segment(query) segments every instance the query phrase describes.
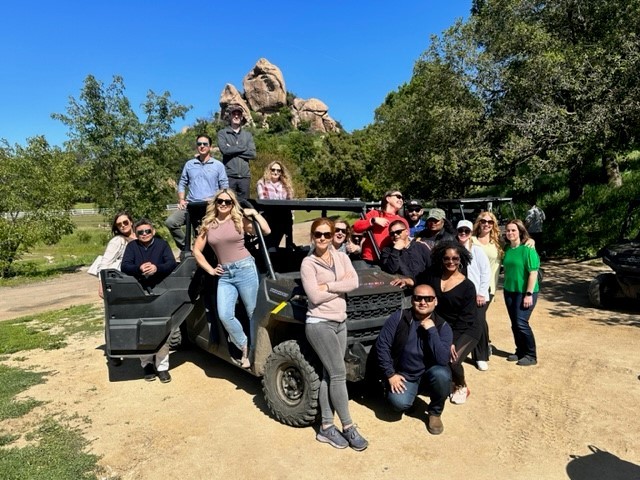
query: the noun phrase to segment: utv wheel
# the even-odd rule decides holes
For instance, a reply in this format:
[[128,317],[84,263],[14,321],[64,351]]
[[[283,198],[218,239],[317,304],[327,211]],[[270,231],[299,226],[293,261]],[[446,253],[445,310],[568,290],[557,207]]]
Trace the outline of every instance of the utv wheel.
[[290,426],[303,427],[315,423],[318,412],[318,399],[320,384],[320,378],[314,367],[301,351],[298,343],[292,339],[276,346],[266,360],[262,383],[264,395],[271,412],[281,422]]
[[617,281],[614,273],[601,273],[592,280],[589,286],[589,299],[593,305],[599,308],[605,308],[610,307],[613,305],[617,289]]

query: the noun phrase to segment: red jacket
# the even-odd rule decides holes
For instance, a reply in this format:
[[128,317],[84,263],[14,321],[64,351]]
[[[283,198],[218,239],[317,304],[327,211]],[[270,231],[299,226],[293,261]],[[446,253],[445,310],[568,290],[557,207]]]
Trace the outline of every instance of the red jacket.
[[385,228],[377,224],[371,225],[371,219],[377,217],[382,217],[388,220],[389,224],[396,220],[401,220],[407,229],[410,229],[406,219],[396,214],[392,214],[376,210],[371,210],[366,215],[364,219],[358,220],[353,224],[353,229],[356,234],[363,234],[362,252],[361,253],[362,259],[369,261],[379,261],[375,254],[369,235],[364,232],[372,231],[374,240],[380,251],[385,247],[393,244],[389,234],[388,224]]

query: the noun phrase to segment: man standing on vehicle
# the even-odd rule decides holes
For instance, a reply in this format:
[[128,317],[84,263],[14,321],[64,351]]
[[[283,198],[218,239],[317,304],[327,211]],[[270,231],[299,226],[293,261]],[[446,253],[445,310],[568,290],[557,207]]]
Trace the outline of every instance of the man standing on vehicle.
[[415,287],[412,298],[412,308],[398,311],[390,316],[385,323],[376,342],[376,347],[379,369],[387,380],[389,389],[387,399],[396,412],[404,412],[411,408],[418,393],[426,391],[431,399],[427,409],[428,418],[427,429],[433,435],[442,434],[444,427],[440,418],[446,401],[451,391],[451,371],[449,365],[453,335],[451,327],[435,313],[437,298],[431,286],[423,284]]
[[[207,201],[214,196],[217,191],[229,187],[229,183],[224,165],[218,160],[211,156],[212,140],[208,135],[198,135],[196,139],[197,156],[185,162],[178,184],[178,209],[169,216],[165,222],[179,250],[184,250],[185,234],[182,228],[186,223],[187,204],[191,202]],[[190,223],[196,229],[201,218],[191,218]]]
[[[155,237],[156,232],[151,221],[143,217],[135,223],[134,228],[137,239],[128,243],[124,253],[121,266],[121,272],[136,277],[142,286],[149,291],[173,271],[177,264],[169,246],[167,242],[160,238]],[[155,381],[156,373],[162,383],[171,382],[171,377],[168,371],[169,367],[169,336],[155,356],[155,368],[153,363],[154,359],[153,355],[141,357],[141,364],[144,370],[145,381]]]
[[241,128],[246,122],[243,109],[240,105],[234,104],[228,107],[226,112],[228,116],[229,125],[218,132],[217,139],[218,146],[223,156],[222,161],[225,167],[227,175],[229,179],[229,188],[235,192],[239,200],[248,199],[250,190],[250,175],[249,160],[256,158],[256,150],[254,140],[250,132]]
[[420,201],[416,200],[410,200],[404,207],[404,215],[408,222],[410,227],[409,236],[413,239],[416,235],[416,234],[426,228],[426,223],[423,218],[424,211]]

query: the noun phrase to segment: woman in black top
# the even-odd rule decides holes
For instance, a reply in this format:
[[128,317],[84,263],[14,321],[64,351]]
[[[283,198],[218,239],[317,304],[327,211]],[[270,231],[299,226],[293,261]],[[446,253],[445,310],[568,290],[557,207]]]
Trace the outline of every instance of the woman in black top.
[[436,313],[448,322],[453,331],[453,344],[451,348],[451,367],[454,386],[453,392],[450,397],[450,401],[455,404],[463,404],[470,392],[466,384],[462,362],[476,346],[480,337],[481,329],[477,319],[476,291],[474,285],[465,275],[466,268],[472,259],[468,250],[456,242],[445,241],[437,245],[432,252],[432,264],[433,274],[430,284],[435,290],[438,301]]

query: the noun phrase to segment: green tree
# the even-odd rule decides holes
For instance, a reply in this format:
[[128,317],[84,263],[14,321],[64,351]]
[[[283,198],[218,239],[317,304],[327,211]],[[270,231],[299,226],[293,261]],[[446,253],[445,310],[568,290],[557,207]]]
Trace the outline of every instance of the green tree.
[[125,93],[125,87],[122,77],[114,76],[111,84],[106,87],[90,74],[85,80],[79,99],[71,98],[65,114],[54,113],[53,117],[69,127],[68,148],[78,154],[81,164],[86,165],[90,190],[99,206],[109,211],[126,209],[136,217],[143,216],[159,219],[167,202],[175,198],[173,188],[176,158],[184,159],[192,151],[184,152],[184,147],[172,136],[172,125],[176,119],[183,118],[189,108],[172,101],[168,92],[158,95],[150,90],[141,108],[145,118],[142,122],[134,111]]
[[18,146],[12,147],[5,143],[0,146],[0,278],[12,275],[12,264],[37,243],[42,242],[49,244],[57,243],[63,235],[73,232],[73,226],[69,211],[73,204],[77,194],[76,185],[79,172],[74,156],[56,147],[50,147],[43,136],[29,138],[27,147]]

